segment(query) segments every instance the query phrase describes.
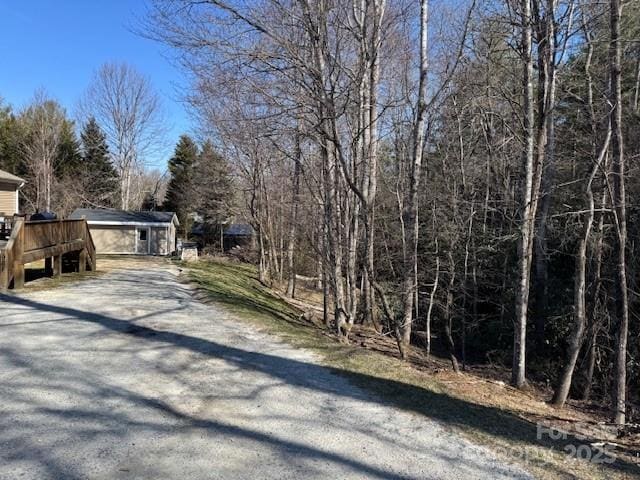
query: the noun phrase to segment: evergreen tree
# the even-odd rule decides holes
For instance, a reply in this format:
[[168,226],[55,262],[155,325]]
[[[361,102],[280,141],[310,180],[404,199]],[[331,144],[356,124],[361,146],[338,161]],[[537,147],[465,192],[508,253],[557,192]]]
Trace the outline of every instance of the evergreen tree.
[[202,146],[197,165],[197,177],[195,181],[194,190],[197,200],[197,211],[203,218],[204,224],[205,244],[212,240],[219,242],[220,234],[224,224],[230,216],[232,201],[232,181],[229,167],[225,158],[216,151],[212,143],[207,140]]
[[142,212],[143,211],[155,211],[157,207],[157,202],[156,198],[154,194],[150,192],[146,192],[144,196],[141,207]]
[[199,154],[197,145],[192,138],[187,135],[182,135],[179,140],[176,146],[173,157],[169,161],[168,166],[171,177],[169,183],[165,200],[163,207],[167,210],[175,212],[184,230],[185,238],[190,231],[192,220],[188,217],[195,211],[194,198],[194,190],[193,186],[194,178],[194,168],[198,159]]
[[10,106],[3,105],[2,99],[0,97],[0,168],[14,174],[21,175],[25,175],[25,168],[22,159],[20,149],[23,133],[20,125]]
[[57,151],[57,157],[55,163],[55,172],[57,177],[76,176],[82,165],[82,155],[80,149],[80,144],[77,138],[74,128],[74,124],[72,121],[65,119],[62,125],[60,139]]
[[119,182],[117,173],[110,160],[109,151],[105,134],[92,116],[85,125],[81,134],[82,152],[80,176],[85,179],[85,205],[92,206],[113,207],[116,200]]

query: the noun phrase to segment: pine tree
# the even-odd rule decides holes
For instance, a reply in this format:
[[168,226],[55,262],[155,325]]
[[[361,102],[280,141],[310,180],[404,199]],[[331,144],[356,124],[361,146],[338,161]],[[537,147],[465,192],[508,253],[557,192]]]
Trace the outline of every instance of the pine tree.
[[119,182],[117,173],[111,161],[105,134],[92,116],[85,125],[81,134],[82,152],[82,160],[79,175],[84,179],[85,189],[85,205],[90,206],[113,207],[116,200]]
[[197,145],[192,138],[187,135],[182,135],[179,140],[176,146],[173,157],[169,160],[168,167],[171,175],[164,204],[163,205],[164,209],[175,212],[183,228],[185,237],[188,236],[191,225],[191,220],[188,216],[195,211],[193,182],[194,176],[194,168],[198,159],[199,154]]
[[60,138],[60,142],[58,146],[57,157],[55,163],[55,172],[57,177],[75,176],[82,167],[82,158],[80,144],[74,130],[74,124],[72,121],[65,119],[62,125]]
[[25,175],[25,168],[22,160],[20,146],[23,134],[21,130],[21,126],[9,105],[3,104],[2,98],[0,98],[0,168],[14,174],[21,175]]
[[229,168],[225,158],[217,152],[210,141],[205,141],[202,147],[197,166],[197,176],[194,187],[197,200],[197,211],[203,218],[204,223],[205,243],[209,243],[207,239],[218,240],[224,223],[230,215],[232,200],[232,181]]

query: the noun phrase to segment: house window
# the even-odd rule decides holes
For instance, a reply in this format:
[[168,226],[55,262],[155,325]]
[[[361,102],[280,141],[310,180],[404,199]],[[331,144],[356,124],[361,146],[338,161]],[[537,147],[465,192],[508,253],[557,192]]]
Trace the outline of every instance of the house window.
[[139,240],[142,241],[146,241],[147,239],[147,231],[146,229],[144,230],[140,230],[139,233]]

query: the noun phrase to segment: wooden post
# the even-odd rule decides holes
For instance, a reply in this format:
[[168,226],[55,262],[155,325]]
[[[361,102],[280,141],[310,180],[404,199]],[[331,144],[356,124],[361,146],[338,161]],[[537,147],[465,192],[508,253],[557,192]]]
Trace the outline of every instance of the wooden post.
[[51,257],[47,257],[46,259],[45,257],[45,274],[46,276],[50,276],[53,274],[52,259]]
[[78,272],[83,274],[86,270],[87,256],[87,252],[86,248],[84,248],[80,251],[79,255]]
[[56,278],[61,276],[62,272],[62,255],[57,255],[53,257],[53,276]]
[[25,279],[25,273],[23,261],[25,230],[23,220],[21,226],[15,225],[14,228],[19,228],[19,232],[15,240],[13,258],[13,267],[14,289],[19,289],[24,287]]
[[[0,291],[6,291],[9,287],[9,267],[6,263],[6,257],[4,258],[0,258]],[[1,251],[0,255],[4,255]],[[5,263],[3,266],[3,262]]]

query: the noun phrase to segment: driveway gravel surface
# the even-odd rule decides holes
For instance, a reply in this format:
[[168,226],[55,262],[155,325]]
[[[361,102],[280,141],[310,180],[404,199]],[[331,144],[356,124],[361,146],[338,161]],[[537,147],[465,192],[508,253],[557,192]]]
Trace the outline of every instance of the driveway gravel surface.
[[107,274],[56,289],[0,295],[0,479],[308,479],[423,479],[530,478],[520,469],[497,460],[489,450],[474,445],[435,421],[385,405],[381,399],[350,384],[347,379],[322,367],[316,355],[290,346],[238,320],[221,307],[200,303],[178,279],[178,270],[170,264],[158,261],[119,262]]

